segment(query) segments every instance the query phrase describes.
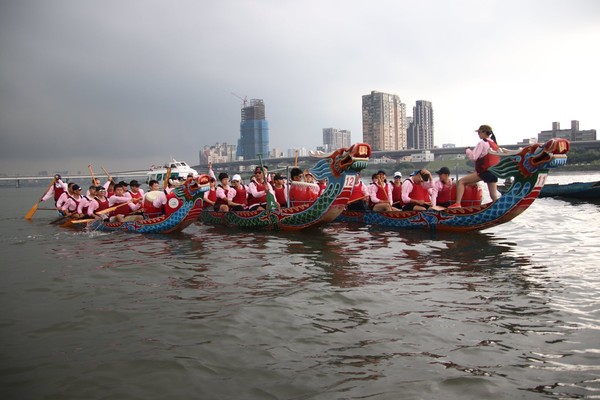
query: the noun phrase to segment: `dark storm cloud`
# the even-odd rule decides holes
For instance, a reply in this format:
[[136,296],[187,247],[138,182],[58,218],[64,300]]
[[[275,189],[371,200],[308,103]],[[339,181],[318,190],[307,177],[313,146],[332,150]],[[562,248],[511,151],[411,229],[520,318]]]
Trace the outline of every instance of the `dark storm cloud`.
[[[86,163],[109,163],[119,169],[144,168],[172,156],[195,163],[201,146],[222,142],[236,143],[239,134],[240,100],[230,94],[265,99],[271,131],[271,146],[284,149],[320,145],[322,128],[332,126],[353,131],[353,141],[361,140],[361,96],[374,89],[399,94],[410,112],[415,99],[433,100],[436,117],[436,144],[452,141],[475,124],[494,121],[497,131],[512,132],[514,141],[531,136],[555,119],[580,119],[583,127],[592,128],[597,114],[585,99],[598,86],[592,66],[598,59],[598,2],[581,1],[549,3],[542,1],[427,1],[418,3],[401,1],[226,1],[212,2],[182,1],[39,1],[5,1],[0,4],[0,172],[87,168]],[[555,57],[566,53],[586,58],[574,74],[570,57]],[[483,92],[491,94],[481,101]]]

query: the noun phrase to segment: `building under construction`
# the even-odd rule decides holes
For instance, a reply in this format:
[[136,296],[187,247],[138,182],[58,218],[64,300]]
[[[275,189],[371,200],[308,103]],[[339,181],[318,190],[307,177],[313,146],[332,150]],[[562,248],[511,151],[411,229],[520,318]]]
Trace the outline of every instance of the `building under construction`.
[[241,111],[240,136],[237,148],[237,155],[238,159],[248,160],[257,158],[259,153],[266,158],[269,154],[269,129],[265,114],[265,107],[263,99],[251,99],[249,102],[244,99]]

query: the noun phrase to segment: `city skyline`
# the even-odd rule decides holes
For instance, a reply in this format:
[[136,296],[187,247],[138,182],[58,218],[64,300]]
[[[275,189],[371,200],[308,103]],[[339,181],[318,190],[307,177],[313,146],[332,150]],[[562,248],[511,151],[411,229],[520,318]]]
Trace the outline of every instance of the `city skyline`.
[[322,143],[322,128],[335,126],[353,132],[353,141],[359,141],[362,132],[361,97],[372,90],[397,94],[408,107],[425,98],[435,107],[435,146],[453,142],[458,146],[475,145],[477,138],[473,132],[480,124],[492,125],[500,143],[515,143],[549,128],[552,122],[578,120],[583,130],[600,127],[596,96],[600,89],[596,68],[600,59],[600,2],[580,0],[566,1],[467,0],[411,2],[390,0],[329,2],[282,2],[259,0],[250,3],[228,0],[210,3],[175,0],[168,7],[156,0],[88,2],[65,0],[58,3],[35,0],[0,2],[0,173],[33,173],[43,170],[85,170],[88,164],[113,170],[139,169],[174,159],[195,160],[204,144],[219,142],[236,143],[240,134],[239,101],[231,93],[263,99],[268,108],[270,148],[315,148]]

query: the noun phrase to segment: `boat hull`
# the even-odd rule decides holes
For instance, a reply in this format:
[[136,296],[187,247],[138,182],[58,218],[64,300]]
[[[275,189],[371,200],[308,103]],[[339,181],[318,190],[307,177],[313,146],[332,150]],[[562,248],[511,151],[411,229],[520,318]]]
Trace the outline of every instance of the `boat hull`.
[[582,199],[600,199],[600,181],[593,182],[576,182],[568,184],[547,184],[542,189],[539,197],[558,197]]
[[163,215],[155,218],[147,219],[140,221],[112,222],[101,221],[99,220],[88,223],[86,227],[89,231],[115,232],[116,231],[137,233],[166,234],[180,232],[195,222],[202,210],[202,202],[200,198],[187,210],[184,206],[169,216]]
[[203,223],[258,230],[301,230],[321,225],[335,220],[343,211],[349,200],[357,178],[357,172],[366,167],[371,151],[369,144],[359,143],[347,149],[340,149],[326,156],[321,156],[319,161],[310,170],[317,180],[327,181],[325,187],[313,203],[286,208],[271,207],[270,209],[250,211],[231,211],[227,212],[203,211],[200,215],[199,221]]
[[490,228],[508,222],[525,211],[539,195],[546,181],[548,169],[558,167],[565,164],[567,160],[566,154],[569,149],[569,142],[563,139],[554,139],[542,145],[536,144],[510,154],[502,154],[503,157],[499,163],[488,170],[501,179],[513,178],[514,182],[501,197],[491,203],[470,207],[456,208],[441,210],[374,212],[344,211],[337,221],[389,227],[403,229],[424,229],[460,232],[476,231]]
[[320,200],[327,205],[319,206],[318,202],[287,208],[271,210],[237,211],[220,212],[209,210],[205,210],[200,213],[199,221],[206,224],[220,225],[245,229],[260,230],[269,230],[296,231],[319,226],[334,221],[344,210],[351,194],[351,185],[342,190],[341,194],[335,198],[334,202]]

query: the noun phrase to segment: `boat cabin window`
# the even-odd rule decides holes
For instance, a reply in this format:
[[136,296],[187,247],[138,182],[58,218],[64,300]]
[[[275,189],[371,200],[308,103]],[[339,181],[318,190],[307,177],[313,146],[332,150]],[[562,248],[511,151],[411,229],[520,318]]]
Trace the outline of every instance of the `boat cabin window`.
[[177,168],[177,165],[174,163],[173,163],[169,166],[172,168]]

